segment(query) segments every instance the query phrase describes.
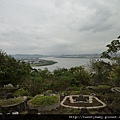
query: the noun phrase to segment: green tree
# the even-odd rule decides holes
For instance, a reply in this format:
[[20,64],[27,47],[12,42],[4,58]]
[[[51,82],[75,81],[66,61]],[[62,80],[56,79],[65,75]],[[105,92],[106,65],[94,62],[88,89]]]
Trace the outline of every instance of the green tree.
[[104,60],[99,59],[97,60],[94,59],[90,60],[90,65],[89,66],[90,70],[92,73],[92,78],[94,83],[98,83],[101,84],[105,83],[109,83],[109,76],[112,69],[112,67],[110,63],[108,62],[109,63],[102,61]]
[[30,65],[20,61],[18,61],[14,58],[9,55],[5,54],[7,53],[1,50],[0,51],[0,85],[9,84],[7,83],[12,83],[14,85],[18,84],[24,77],[28,76],[31,70],[31,69]]
[[[120,48],[120,41],[118,40],[113,40],[111,43],[106,46],[108,48],[107,51],[105,51],[102,53],[101,58],[107,58],[111,60],[112,60],[113,65],[112,63],[112,69],[110,73],[109,79],[111,83],[111,85],[120,86],[120,52],[119,54]],[[120,36],[117,38],[120,39]]]
[[70,71],[74,76],[75,79],[72,79],[72,83],[73,82],[78,85],[78,86],[82,84],[85,85],[89,85],[90,83],[91,76],[89,72],[90,71],[85,70],[85,68],[81,66],[77,66],[79,67],[74,67],[70,69]]
[[[37,94],[41,94],[39,93],[43,92],[43,87],[44,89],[43,82],[37,80],[33,80],[30,78],[25,78],[23,82],[21,83],[21,87],[29,92],[29,95],[34,96]],[[36,78],[35,77],[35,79],[36,79]]]
[[118,66],[112,70],[110,74],[110,77],[109,78],[112,86],[118,86],[119,88],[120,84],[120,66]]
[[[102,53],[101,58],[115,59],[116,59],[116,54],[120,49],[120,41],[118,40],[113,40],[111,43],[106,46],[108,49]],[[119,37],[118,36],[118,38],[119,38]]]

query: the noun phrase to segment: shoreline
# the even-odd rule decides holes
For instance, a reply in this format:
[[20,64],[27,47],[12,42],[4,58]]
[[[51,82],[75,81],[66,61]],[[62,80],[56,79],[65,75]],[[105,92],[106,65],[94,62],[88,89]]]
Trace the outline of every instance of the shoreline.
[[31,68],[32,67],[45,66],[53,65],[54,64],[59,63],[54,61],[45,60],[46,62],[47,63],[42,63],[34,64],[30,64]]

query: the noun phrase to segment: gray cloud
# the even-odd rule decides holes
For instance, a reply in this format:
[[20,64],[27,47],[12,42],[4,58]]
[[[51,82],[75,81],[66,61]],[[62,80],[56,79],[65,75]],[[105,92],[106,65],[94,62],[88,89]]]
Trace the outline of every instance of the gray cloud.
[[114,39],[118,37],[120,29],[120,25],[119,21],[120,17],[119,10],[120,12],[120,6],[119,8],[120,0],[102,0],[98,1],[94,0],[10,0],[12,1],[6,0],[1,0],[0,3],[0,49],[6,50],[5,51],[10,54],[23,53],[35,54],[33,53],[44,54],[73,54],[103,52],[105,49],[106,44],[110,43],[112,39]]

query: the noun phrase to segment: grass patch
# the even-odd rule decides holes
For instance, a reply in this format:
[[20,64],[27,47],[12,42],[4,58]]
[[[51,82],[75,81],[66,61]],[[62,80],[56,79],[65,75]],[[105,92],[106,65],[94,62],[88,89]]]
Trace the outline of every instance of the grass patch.
[[22,88],[18,89],[17,91],[15,91],[14,95],[17,96],[25,96],[29,95],[29,94],[28,90],[26,90]]
[[16,98],[4,99],[5,100],[1,99],[0,100],[0,108],[2,106],[6,106],[11,105],[18,104],[24,101],[24,97],[18,97]]
[[100,89],[109,89],[111,87],[107,85],[99,85],[95,88]]
[[87,88],[96,89],[110,89],[111,87],[107,85],[99,85],[97,86],[87,86]]
[[37,95],[29,101],[28,102],[29,105],[34,107],[37,106],[48,106],[59,102],[59,96],[58,95],[54,96],[45,96]]

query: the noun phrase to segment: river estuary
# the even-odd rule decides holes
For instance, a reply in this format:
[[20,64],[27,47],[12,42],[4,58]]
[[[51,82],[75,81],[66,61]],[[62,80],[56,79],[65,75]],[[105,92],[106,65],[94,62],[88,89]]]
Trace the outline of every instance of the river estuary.
[[[65,68],[70,69],[68,68],[79,66],[83,66],[87,67],[90,61],[90,59],[88,58],[62,58],[48,57],[44,57],[46,58],[41,58],[39,59],[52,60],[57,62],[57,63],[52,65],[42,66],[32,67],[38,69],[42,69],[42,70],[46,68],[48,68],[48,70],[52,72],[54,70],[60,68]],[[103,60],[107,61],[109,60],[105,59]]]

